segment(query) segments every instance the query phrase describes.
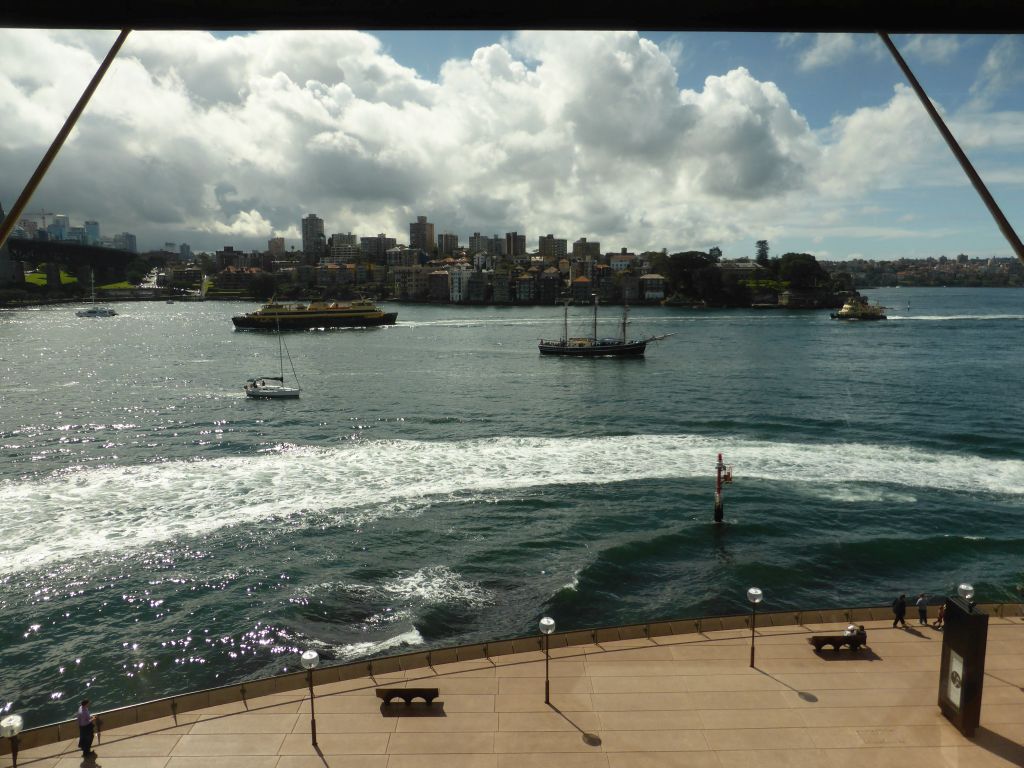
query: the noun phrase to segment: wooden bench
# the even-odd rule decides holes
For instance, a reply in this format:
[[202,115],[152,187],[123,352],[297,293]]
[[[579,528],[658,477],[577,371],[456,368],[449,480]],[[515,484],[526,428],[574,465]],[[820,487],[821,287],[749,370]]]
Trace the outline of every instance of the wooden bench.
[[383,700],[384,704],[389,705],[394,698],[399,698],[403,699],[406,705],[411,705],[413,699],[418,697],[423,699],[427,705],[431,705],[433,700],[440,694],[437,688],[376,688],[376,696]]
[[807,640],[814,647],[815,651],[820,651],[824,646],[829,645],[837,652],[845,645],[849,647],[851,651],[859,651],[860,648],[867,645],[867,635],[862,625],[856,632],[833,635],[813,635]]

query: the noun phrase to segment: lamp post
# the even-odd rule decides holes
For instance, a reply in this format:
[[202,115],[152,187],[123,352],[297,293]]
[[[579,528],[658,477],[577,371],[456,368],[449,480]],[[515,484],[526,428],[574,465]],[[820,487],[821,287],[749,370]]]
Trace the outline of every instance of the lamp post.
[[545,669],[545,703],[550,705],[549,657],[549,637],[555,631],[556,625],[554,618],[545,616],[539,620],[539,627],[544,637]]
[[973,608],[975,604],[973,600],[975,593],[974,587],[970,584],[966,583],[961,583],[958,587],[958,595],[964,600],[968,607],[969,612],[973,612]]
[[313,670],[319,665],[319,656],[317,652],[313,650],[307,650],[302,654],[300,659],[302,667],[306,669],[307,673],[310,697],[311,713],[311,728],[312,744],[315,748],[317,744],[314,698],[313,677]]
[[22,716],[15,714],[4,717],[0,722],[0,736],[11,739],[11,746],[12,764],[13,768],[17,768],[17,759],[19,742],[18,737],[23,728],[23,720]]
[[752,607],[751,626],[750,668],[755,667],[755,640],[756,610],[757,604],[763,600],[763,595],[762,590],[756,587],[752,587],[747,590],[747,598]]

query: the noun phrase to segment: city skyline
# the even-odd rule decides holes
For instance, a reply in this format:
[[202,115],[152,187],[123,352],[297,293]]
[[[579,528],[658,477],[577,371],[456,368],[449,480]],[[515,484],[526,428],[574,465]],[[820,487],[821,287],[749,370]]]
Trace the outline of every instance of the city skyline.
[[[271,32],[232,34],[134,32],[27,210],[60,210],[77,220],[98,219],[107,231],[135,231],[142,251],[174,240],[206,252],[228,245],[263,250],[274,236],[298,246],[301,218],[314,210],[325,222],[326,233],[396,233],[401,242],[419,214],[465,245],[470,234],[525,233],[531,252],[542,235],[599,240],[605,251],[722,248],[729,257],[752,255],[755,240],[769,239],[773,252],[806,251],[825,259],[1011,255],[1009,248],[877,38],[870,35],[477,32]],[[896,41],[1015,226],[1024,203],[1024,49],[1018,36],[895,36]],[[0,197],[9,207],[114,36],[106,32],[0,30],[0,104],[11,127],[0,140],[4,168]]]

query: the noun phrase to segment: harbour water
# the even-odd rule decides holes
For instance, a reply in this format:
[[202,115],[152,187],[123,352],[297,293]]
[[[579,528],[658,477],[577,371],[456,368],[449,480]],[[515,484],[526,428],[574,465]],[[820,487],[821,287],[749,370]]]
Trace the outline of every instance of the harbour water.
[[[868,292],[891,309],[886,323],[841,323],[820,312],[634,308],[635,334],[675,334],[648,347],[646,359],[541,358],[536,340],[561,333],[561,309],[390,305],[400,313],[396,327],[288,334],[288,345],[304,393],[298,401],[249,401],[240,389],[248,376],[276,374],[278,345],[271,335],[233,331],[230,316],[250,306],[223,302],[121,304],[116,318],[82,319],[70,305],[0,312],[0,710],[20,712],[30,726],[67,718],[87,690],[97,710],[297,668],[297,652],[311,646],[328,659],[344,660],[532,633],[544,613],[565,629],[744,611],[747,586],[763,588],[765,610],[888,604],[897,593],[942,595],[971,580],[983,601],[1011,600],[1024,577],[1024,351],[1024,291],[1005,289],[888,289]],[[722,527],[711,523],[716,453],[735,468]],[[608,307],[608,335],[618,311]]]

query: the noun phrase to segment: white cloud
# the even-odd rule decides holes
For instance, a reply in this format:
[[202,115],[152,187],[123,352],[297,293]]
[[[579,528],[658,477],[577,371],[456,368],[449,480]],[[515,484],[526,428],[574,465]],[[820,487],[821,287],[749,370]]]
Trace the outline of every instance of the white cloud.
[[829,194],[847,197],[859,194],[870,188],[893,189],[935,174],[931,164],[937,160],[942,167],[947,167],[954,162],[944,149],[938,135],[914,92],[907,86],[898,84],[890,101],[883,106],[860,108],[850,115],[834,118],[828,132],[823,160],[822,190]]
[[800,56],[799,65],[801,70],[807,71],[840,64],[854,54],[857,48],[854,36],[849,33],[818,33],[811,47],[803,51]]
[[229,224],[216,221],[212,222],[208,225],[210,231],[219,235],[225,235],[248,238],[267,239],[275,234],[270,223],[256,210],[240,211]]
[[970,89],[972,101],[967,108],[975,110],[984,110],[990,108],[1004,94],[1010,92],[1018,93],[1024,85],[1024,45],[1017,36],[1005,36],[997,39],[990,49]]
[[[274,233],[295,238],[300,217],[313,211],[325,219],[328,232],[388,233],[404,241],[412,218],[425,213],[442,231],[500,233],[511,230],[600,239],[605,248],[689,248],[777,235],[788,228],[813,233],[824,212],[875,189],[916,183],[938,139],[911,91],[899,86],[890,101],[841,116],[825,131],[814,133],[777,84],[758,80],[742,66],[709,76],[696,88],[679,89],[676,49],[667,51],[633,32],[519,32],[443,66],[435,83],[388,57],[374,36],[356,32],[269,32],[220,38],[199,32],[133,33],[32,203],[77,219],[98,218],[105,233],[135,231],[144,247],[179,239],[198,249],[262,247]],[[0,30],[0,110],[6,117],[0,139],[0,202],[13,200],[112,40],[112,34]],[[1008,113],[1002,123],[972,122],[969,134],[976,143],[1012,142],[1020,116]],[[810,52],[833,61],[852,52],[850,36],[818,36]]]
[[911,36],[907,42],[902,46],[903,53],[927,63],[946,63],[952,60],[960,50],[960,42],[958,37],[950,35],[919,34]]

